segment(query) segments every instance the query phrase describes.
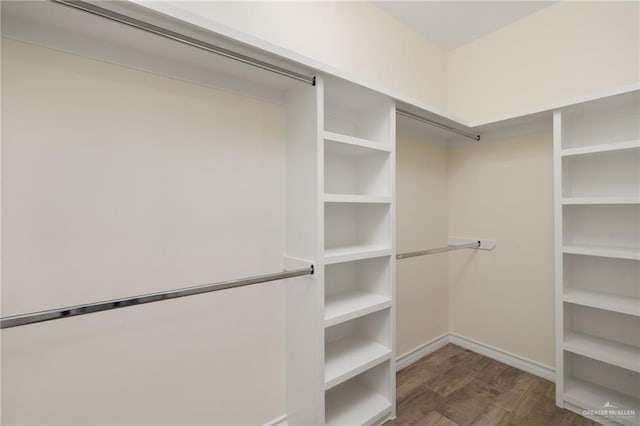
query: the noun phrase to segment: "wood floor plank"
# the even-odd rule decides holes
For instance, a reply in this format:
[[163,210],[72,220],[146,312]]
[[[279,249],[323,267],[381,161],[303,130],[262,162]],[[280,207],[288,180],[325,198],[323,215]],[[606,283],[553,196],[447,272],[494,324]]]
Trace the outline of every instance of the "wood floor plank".
[[491,404],[485,408],[485,409],[472,423],[472,425],[477,426],[494,425],[499,424],[499,422],[509,415],[509,412],[503,408],[495,404]]
[[423,386],[420,390],[413,393],[404,402],[397,404],[397,413],[396,424],[406,426],[419,424],[427,415],[436,410],[447,400],[440,395]]
[[423,426],[421,425],[428,426],[461,426],[446,417],[435,411],[433,411],[426,416],[423,421],[417,424],[418,425]]
[[596,422],[555,406],[555,387],[553,383],[525,372],[451,344],[450,343],[397,373],[397,418],[384,426],[511,426],[597,426]]
[[478,381],[473,381],[449,396],[444,404],[440,407],[439,412],[452,420],[462,426],[470,425],[483,413],[499,393],[498,389],[489,387]]

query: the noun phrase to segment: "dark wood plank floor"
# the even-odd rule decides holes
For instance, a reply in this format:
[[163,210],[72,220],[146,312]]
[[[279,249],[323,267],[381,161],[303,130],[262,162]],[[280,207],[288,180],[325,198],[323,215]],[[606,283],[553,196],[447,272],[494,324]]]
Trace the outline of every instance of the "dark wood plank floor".
[[591,426],[597,423],[555,405],[555,388],[553,383],[457,346],[449,344],[397,373],[397,419],[385,423],[385,426],[398,426],[419,425],[440,426],[495,425],[568,426],[572,425]]

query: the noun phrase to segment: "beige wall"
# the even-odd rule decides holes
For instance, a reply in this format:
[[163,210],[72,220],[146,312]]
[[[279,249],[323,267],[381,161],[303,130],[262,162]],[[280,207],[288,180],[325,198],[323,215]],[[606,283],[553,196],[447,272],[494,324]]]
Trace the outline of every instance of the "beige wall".
[[357,80],[368,81],[412,99],[418,100],[466,121],[477,122],[520,113],[578,96],[584,96],[640,81],[640,11],[638,2],[567,2],[559,2],[450,52],[443,51],[421,35],[369,2],[274,2],[175,2],[176,7],[305,56],[347,73]]
[[597,2],[560,2],[450,52],[448,56],[448,112],[474,122],[525,112],[530,109],[579,96],[584,96],[640,81],[640,2],[625,2],[601,1]]
[[[447,184],[447,146],[432,144],[400,133],[397,137],[396,147],[397,193],[397,252],[413,251],[446,244],[448,227]],[[396,282],[397,290],[397,352],[399,356],[448,331],[449,324],[448,287],[448,255],[442,255],[417,257],[398,261]]]
[[[281,270],[284,247],[284,114],[283,107],[18,42],[2,40],[2,311],[3,316],[272,272]],[[2,331],[2,424],[212,424],[262,424],[285,413],[285,297],[282,282],[255,286]]]
[[447,100],[446,53],[419,34],[372,4],[365,2],[336,2],[320,1],[298,2],[176,2],[175,6],[197,15],[203,16],[234,29],[311,58],[351,75],[357,80],[368,81],[444,110]]
[[545,133],[501,141],[466,145],[450,149],[449,157],[449,234],[453,236],[470,236],[497,240],[497,247],[492,251],[463,251],[450,254],[449,265],[450,313],[450,331],[549,366],[554,366],[554,276],[552,135]]
[[398,252],[441,246],[449,236],[474,237],[498,240],[497,248],[492,251],[464,251],[397,261],[397,351],[399,356],[449,331],[553,368],[554,364],[553,200],[552,143],[551,134],[545,133],[499,141],[450,147],[430,143],[400,128],[397,137],[397,240]]

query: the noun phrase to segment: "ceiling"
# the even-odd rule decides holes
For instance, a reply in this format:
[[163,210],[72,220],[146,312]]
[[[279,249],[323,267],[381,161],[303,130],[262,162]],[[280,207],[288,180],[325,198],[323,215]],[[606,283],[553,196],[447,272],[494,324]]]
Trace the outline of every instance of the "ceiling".
[[422,34],[431,41],[445,50],[450,50],[466,44],[484,35],[492,32],[554,3],[556,1],[374,1],[378,6],[399,20]]

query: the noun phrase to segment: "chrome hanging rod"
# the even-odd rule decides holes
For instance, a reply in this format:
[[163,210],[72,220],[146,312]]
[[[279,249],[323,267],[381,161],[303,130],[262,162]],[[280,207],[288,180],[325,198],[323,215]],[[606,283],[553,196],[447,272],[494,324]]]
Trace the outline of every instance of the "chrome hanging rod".
[[453,127],[418,115],[401,109],[396,109],[396,113],[399,115],[422,122],[441,129],[446,130],[476,141],[480,141],[480,135],[475,133],[470,132]]
[[195,286],[162,292],[152,293],[131,297],[99,302],[85,305],[79,305],[0,318],[0,329],[4,329],[36,323],[110,310],[189,296],[249,285],[314,274],[314,265],[305,268],[270,274]]
[[93,15],[98,16],[153,34],[196,48],[244,63],[265,70],[313,85],[315,85],[315,77],[302,74],[292,70],[282,67],[203,41],[134,18],[100,7],[88,2],[73,0],[52,0],[53,2],[73,8]]
[[471,243],[456,245],[451,245],[443,247],[436,248],[419,251],[409,252],[395,255],[397,260],[420,256],[440,253],[453,251],[462,249],[473,248],[479,248],[482,242],[478,241]]

